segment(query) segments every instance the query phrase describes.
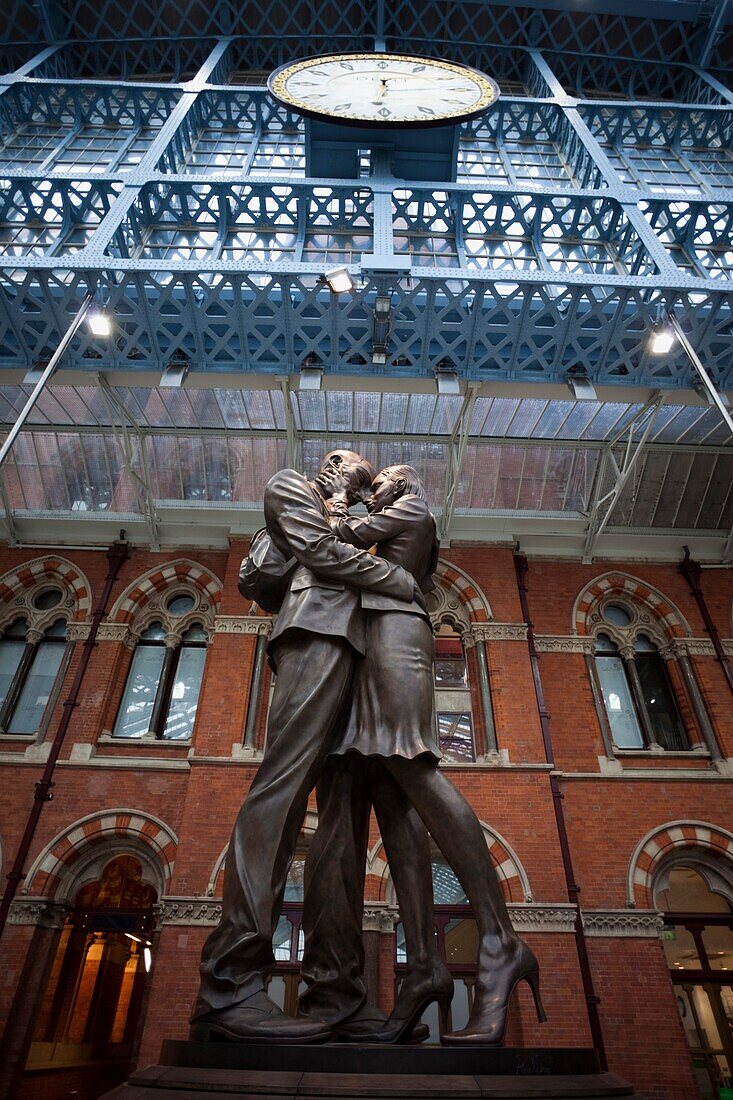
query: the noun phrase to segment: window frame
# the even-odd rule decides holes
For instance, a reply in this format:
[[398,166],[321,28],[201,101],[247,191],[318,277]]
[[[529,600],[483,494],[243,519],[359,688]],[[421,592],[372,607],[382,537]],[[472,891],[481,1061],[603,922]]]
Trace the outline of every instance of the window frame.
[[[175,632],[173,644],[163,616],[153,618],[146,628],[159,624],[163,633],[160,639],[144,639],[144,631],[138,639],[129,665],[111,734],[117,743],[154,741],[158,743],[177,744],[190,744],[194,731],[186,738],[165,738],[165,729],[169,718],[174,684],[182,653],[188,649],[202,649],[207,651],[209,642],[207,628],[202,615],[194,608],[182,617],[181,624]],[[137,652],[141,646],[152,648],[164,648],[165,652],[159,676],[147,731],[140,737],[128,736],[117,732],[119,724],[124,717],[122,706]],[[195,626],[199,626],[205,637],[200,640],[186,640],[186,634]],[[179,596],[187,593],[176,592],[168,595],[165,603],[169,604]],[[206,659],[201,674],[201,685],[203,682]]]
[[[69,615],[67,592],[60,583],[46,583],[25,593],[23,600],[24,606],[14,609],[15,613],[3,624],[0,636],[0,646],[7,641],[23,641],[24,647],[0,708],[0,738],[12,740],[35,740],[44,737],[54,712],[68,668],[73,645],[68,636]],[[9,729],[25,687],[34,669],[43,642],[64,648],[50,688],[48,697],[36,729],[28,732],[16,732]],[[59,592],[60,598],[51,608],[37,608],[36,602],[45,592]],[[23,624],[25,637],[8,638],[8,632],[19,622]],[[63,636],[54,636],[51,632],[58,622],[63,622],[64,628]]]
[[[664,651],[670,645],[669,640],[661,635],[658,626],[634,604],[612,593],[602,603],[594,614],[593,651],[589,656],[589,669],[594,690],[593,692],[606,747],[613,755],[629,753],[690,753],[694,744],[690,729],[684,719],[677,692],[668,671]],[[635,721],[643,741],[640,746],[620,746],[614,740],[612,719],[607,707],[599,658],[617,656],[621,662]],[[664,745],[648,708],[636,658],[655,659],[659,662],[658,671],[677,720],[678,736],[683,743],[681,747]],[[628,623],[622,626],[603,615],[610,608],[620,608],[628,617]],[[602,635],[607,637],[615,648],[616,653],[599,651],[599,639]],[[639,642],[643,638],[650,643],[649,647],[640,647]]]

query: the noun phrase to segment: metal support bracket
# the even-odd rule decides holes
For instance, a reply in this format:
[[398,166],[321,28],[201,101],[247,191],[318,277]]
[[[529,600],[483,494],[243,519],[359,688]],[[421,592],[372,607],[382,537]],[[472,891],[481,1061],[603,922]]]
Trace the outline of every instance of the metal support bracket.
[[283,396],[286,430],[286,459],[288,467],[297,470],[302,469],[302,439],[297,427],[293,410],[290,376],[277,376]]
[[441,545],[449,545],[450,528],[455,510],[456,500],[464,457],[471,430],[474,409],[480,387],[479,383],[468,383],[461,407],[449,441],[446,471],[444,499],[439,531]]
[[[97,374],[97,384],[108,408],[112,430],[123,455],[125,468],[143,490],[145,502],[145,517],[148,525],[151,549],[157,552],[160,548],[158,521],[150,479],[146,447],[146,434],[116,395],[103,374]],[[128,428],[132,430],[137,440],[139,463],[142,476],[136,469],[135,454]]]
[[[600,460],[589,515],[583,554],[583,563],[588,564],[592,562],[597,540],[605,528],[626,484],[634,470],[648,440],[665,399],[664,395],[657,390],[628,423],[607,442]],[[609,465],[612,469],[614,484],[604,493],[604,486]],[[613,449],[623,441],[625,436],[625,445],[620,465]],[[635,440],[635,429],[644,426],[639,438]]]

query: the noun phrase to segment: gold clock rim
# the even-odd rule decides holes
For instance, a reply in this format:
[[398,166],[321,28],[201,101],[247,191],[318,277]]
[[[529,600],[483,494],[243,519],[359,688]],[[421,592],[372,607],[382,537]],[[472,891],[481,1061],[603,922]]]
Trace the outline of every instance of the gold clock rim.
[[[348,53],[309,58],[283,66],[272,82],[271,89],[275,95],[295,108],[340,118],[373,122],[377,123],[382,120],[368,118],[364,115],[340,113],[326,110],[320,112],[310,101],[298,99],[287,91],[287,80],[297,72],[332,61],[385,59],[423,64],[435,68],[446,69],[462,75],[470,74],[470,78],[478,85],[481,93],[474,103],[457,111],[443,112],[431,116],[430,121],[453,118],[478,112],[492,105],[498,97],[495,83],[478,71],[459,63],[432,58],[422,58],[409,55],[389,53],[380,54],[368,53]],[[420,117],[413,117],[413,121],[421,121]]]

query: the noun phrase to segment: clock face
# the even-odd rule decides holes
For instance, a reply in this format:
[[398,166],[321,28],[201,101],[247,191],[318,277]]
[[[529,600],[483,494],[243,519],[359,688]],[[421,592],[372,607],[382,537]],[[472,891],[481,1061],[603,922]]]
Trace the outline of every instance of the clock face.
[[499,99],[499,90],[495,81],[468,67],[438,60],[392,54],[347,54],[317,57],[285,65],[273,72],[268,81],[269,91],[284,105],[300,113],[328,121],[364,126],[403,127],[421,125],[445,125],[479,115]]

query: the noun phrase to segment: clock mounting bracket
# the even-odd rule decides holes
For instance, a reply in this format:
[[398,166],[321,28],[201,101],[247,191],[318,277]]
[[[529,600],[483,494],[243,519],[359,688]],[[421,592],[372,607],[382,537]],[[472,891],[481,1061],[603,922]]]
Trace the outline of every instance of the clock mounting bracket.
[[[456,181],[459,125],[455,124],[437,127],[394,129],[382,125],[377,128],[358,126],[351,127],[306,117],[305,123],[306,170],[309,177],[357,180],[361,174],[360,166],[363,150],[369,150],[373,162],[378,152],[380,164],[389,163],[389,174],[397,179],[451,182]],[[374,170],[374,175],[382,174]]]

